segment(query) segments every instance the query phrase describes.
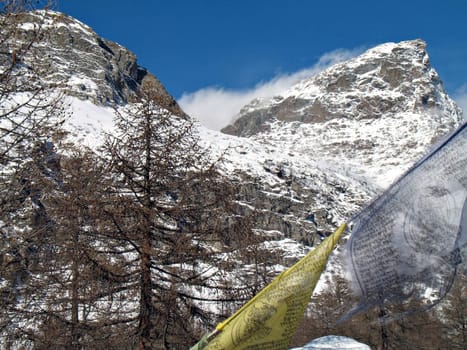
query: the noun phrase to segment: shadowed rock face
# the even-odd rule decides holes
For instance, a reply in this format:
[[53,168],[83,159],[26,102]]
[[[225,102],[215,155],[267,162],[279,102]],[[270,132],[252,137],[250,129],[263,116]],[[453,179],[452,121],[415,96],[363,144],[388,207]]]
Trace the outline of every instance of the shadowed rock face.
[[34,35],[40,35],[41,39],[34,47],[34,58],[24,57],[26,64],[28,59],[35,59],[34,66],[41,65],[48,74],[44,77],[51,83],[59,84],[67,94],[90,100],[95,104],[110,105],[126,103],[144,82],[148,80],[152,81],[160,96],[160,105],[176,115],[185,115],[172,96],[170,96],[158,79],[144,68],[138,65],[136,57],[132,52],[116,43],[99,37],[91,28],[76,20],[63,14],[49,11],[37,11],[18,15],[11,19],[19,22],[19,30],[17,34],[17,42],[26,41]]
[[420,39],[396,44],[392,43],[378,46],[351,60],[334,66],[313,77],[303,80],[288,91],[262,103],[254,102],[243,109],[237,117],[236,121],[222,130],[226,133],[239,136],[251,136],[268,130],[268,125],[275,121],[313,123],[322,123],[344,118],[358,120],[370,120],[395,116],[400,112],[424,113],[428,110],[439,109],[443,115],[461,115],[460,111],[447,96],[438,75],[430,65],[425,43]]

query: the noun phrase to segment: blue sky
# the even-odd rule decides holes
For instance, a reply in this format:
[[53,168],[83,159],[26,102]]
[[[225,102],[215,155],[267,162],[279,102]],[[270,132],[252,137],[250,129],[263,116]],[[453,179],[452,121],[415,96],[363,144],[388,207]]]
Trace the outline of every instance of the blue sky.
[[[59,10],[76,18],[92,27],[102,37],[119,43],[128,48],[137,55],[139,64],[147,68],[158,77],[174,97],[185,102],[201,91],[208,98],[208,92],[216,93],[223,92],[225,98],[243,96],[246,100],[259,88],[283,78],[293,78],[297,72],[315,71],[323,62],[323,56],[331,62],[385,42],[395,42],[418,38],[425,39],[432,64],[439,74],[449,94],[462,104],[467,104],[467,0],[397,0],[387,1],[329,0],[323,1],[301,0],[150,0],[119,1],[115,0],[63,0],[58,2]],[[206,103],[217,97],[214,93]]]

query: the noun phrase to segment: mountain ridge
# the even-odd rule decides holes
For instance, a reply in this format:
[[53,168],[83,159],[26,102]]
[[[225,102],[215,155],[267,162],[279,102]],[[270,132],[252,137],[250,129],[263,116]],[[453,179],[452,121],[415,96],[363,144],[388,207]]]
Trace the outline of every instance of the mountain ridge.
[[159,80],[145,68],[138,65],[136,55],[119,44],[105,39],[96,34],[93,29],[76,19],[62,13],[49,10],[38,10],[36,11],[17,14],[10,19],[16,22],[19,29],[16,40],[25,41],[33,35],[41,35],[41,39],[34,47],[34,54],[47,68],[50,73],[46,78],[52,82],[57,82],[65,94],[87,100],[99,105],[117,105],[129,102],[142,84],[147,80],[152,83],[160,97],[160,105],[176,115],[182,116],[186,115],[175,100],[166,90]]

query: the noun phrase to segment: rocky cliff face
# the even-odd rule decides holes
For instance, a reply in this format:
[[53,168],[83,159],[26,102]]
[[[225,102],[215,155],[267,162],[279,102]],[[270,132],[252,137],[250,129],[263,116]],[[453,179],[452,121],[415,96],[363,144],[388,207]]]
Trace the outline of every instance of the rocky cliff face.
[[96,104],[105,105],[125,104],[138,89],[144,81],[151,80],[158,89],[160,96],[160,105],[178,115],[185,115],[173,98],[155,76],[150,73],[144,68],[138,65],[136,57],[132,52],[116,43],[101,38],[89,27],[77,20],[60,13],[49,11],[37,11],[12,16],[10,20],[19,22],[16,40],[20,42],[28,42],[28,38],[39,35],[41,39],[31,51],[35,57],[25,57],[25,60],[39,60],[46,75],[45,78],[52,83],[56,83],[69,95],[89,100]]

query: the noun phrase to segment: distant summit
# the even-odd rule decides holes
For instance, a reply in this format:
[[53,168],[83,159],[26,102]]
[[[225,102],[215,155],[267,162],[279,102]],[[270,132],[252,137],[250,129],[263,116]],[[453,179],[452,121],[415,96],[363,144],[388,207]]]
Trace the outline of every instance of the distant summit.
[[378,46],[353,59],[333,66],[315,76],[300,82],[288,90],[268,100],[254,100],[243,108],[233,124],[223,128],[224,133],[241,136],[249,136],[269,130],[270,124],[276,121],[290,122],[319,123],[342,120],[359,120],[366,124],[376,119],[401,118],[408,113],[420,115],[429,113],[438,115],[439,124],[443,124],[440,135],[453,126],[461,116],[461,111],[447,95],[437,74],[430,64],[425,42],[421,40],[413,40],[396,43],[389,43]]
[[250,138],[264,144],[273,144],[286,152],[317,160],[327,164],[336,164],[353,177],[366,178],[365,182],[383,188],[387,186],[419,157],[426,152],[428,147],[462,122],[462,112],[447,94],[436,71],[431,67],[425,44],[421,39],[397,43],[386,43],[369,50],[356,58],[334,65],[315,76],[303,80],[288,90],[270,99],[253,101],[242,109],[235,122],[223,129],[224,133]]

